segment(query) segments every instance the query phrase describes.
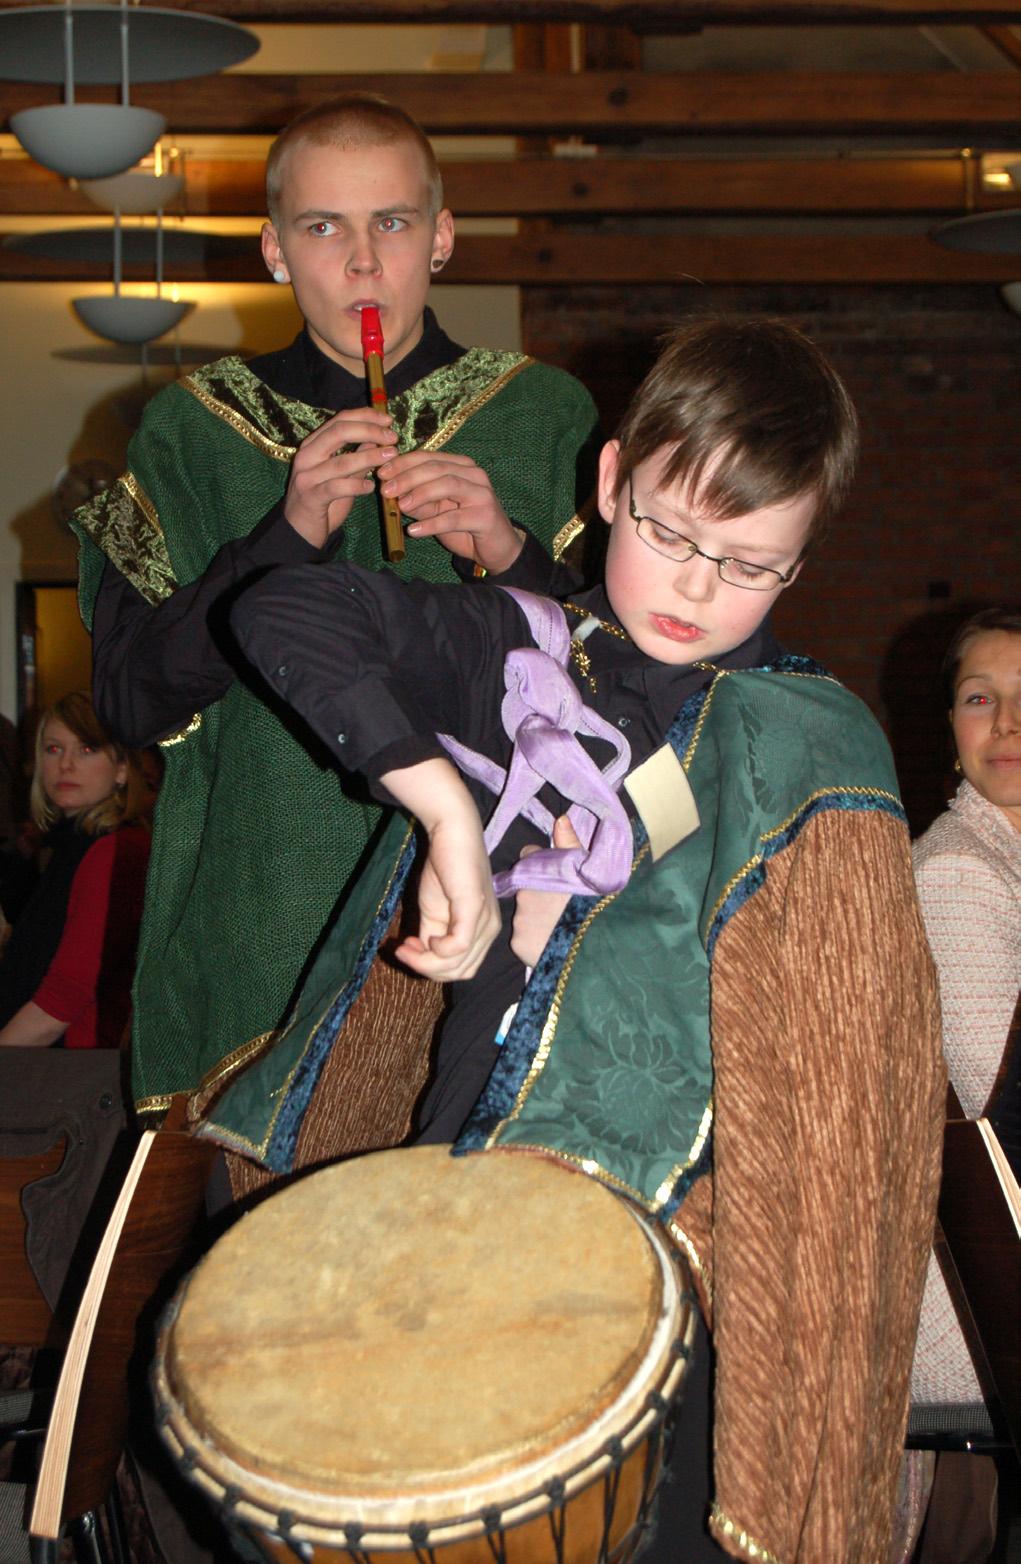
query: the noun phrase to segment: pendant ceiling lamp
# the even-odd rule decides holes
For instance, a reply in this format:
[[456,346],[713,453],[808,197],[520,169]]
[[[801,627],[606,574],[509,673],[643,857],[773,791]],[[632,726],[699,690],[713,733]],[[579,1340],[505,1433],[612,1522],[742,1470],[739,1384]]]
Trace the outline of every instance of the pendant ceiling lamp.
[[[99,179],[123,173],[151,149],[167,124],[161,114],[129,104],[130,80],[149,82],[211,74],[247,58],[258,48],[258,40],[249,30],[221,18],[155,7],[79,4],[66,0],[63,5],[46,4],[0,11],[0,48],[7,80],[64,83],[65,103],[24,110],[11,116],[10,129],[34,160],[68,178]],[[116,105],[77,102],[76,85],[120,84],[120,103]]]
[[947,222],[933,231],[932,238],[949,249],[999,255],[1021,255],[1021,207],[970,215]]
[[[179,197],[184,187],[183,157],[176,149],[166,156],[157,142],[151,168],[133,169],[106,179],[83,182],[82,187],[93,203],[114,213],[113,246],[113,294],[84,296],[72,300],[73,308],[86,326],[99,336],[119,344],[147,343],[171,331],[191,308],[190,303],[163,296],[164,244],[163,214],[166,203]],[[155,214],[154,249],[154,291],[150,296],[122,293],[123,247],[122,216],[125,212],[134,215]]]

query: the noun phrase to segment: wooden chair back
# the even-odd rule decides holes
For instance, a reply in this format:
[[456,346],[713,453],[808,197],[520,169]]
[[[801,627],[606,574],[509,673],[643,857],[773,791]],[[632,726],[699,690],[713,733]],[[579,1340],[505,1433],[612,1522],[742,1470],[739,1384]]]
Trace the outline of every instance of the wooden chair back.
[[216,1147],[173,1129],[144,1134],[98,1251],[69,1340],[43,1452],[30,1528],[32,1536],[57,1537],[64,1522],[97,1508],[109,1493],[126,1435],[129,1412],[129,1366],[143,1317],[158,1295],[161,1284],[185,1254],[200,1214]]
[[[1011,1200],[1009,1171],[998,1174],[981,1121],[966,1119],[951,1086],[948,1091],[948,1119],[945,1127],[943,1169],[939,1201],[936,1246],[944,1272],[951,1266],[949,1282],[960,1303],[962,1295],[970,1318],[962,1321],[996,1422],[1002,1424],[1021,1462],[1021,1298],[1021,1213],[1018,1209],[1016,1183]],[[1005,1061],[1016,1056],[1020,1002],[1005,1047]]]
[[23,1049],[2,1049],[0,1057],[0,1344],[42,1347],[62,1346],[95,1248],[116,1194],[103,1184],[117,1145],[124,1138],[125,1115],[120,1056],[106,1052]]

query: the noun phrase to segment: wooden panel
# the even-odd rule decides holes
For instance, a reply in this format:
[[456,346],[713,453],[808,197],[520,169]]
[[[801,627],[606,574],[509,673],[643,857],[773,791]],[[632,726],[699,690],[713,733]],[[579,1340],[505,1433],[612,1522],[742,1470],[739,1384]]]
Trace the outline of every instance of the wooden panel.
[[982,29],[985,35],[994,45],[1017,69],[1021,70],[1021,38],[1010,26],[988,26]]
[[63,1514],[76,1517],[103,1501],[112,1482],[128,1423],[128,1365],[138,1337],[140,1321],[170,1270],[182,1259],[200,1212],[216,1148],[215,1144],[165,1129],[157,1134],[120,1237],[98,1314],[83,1378],[70,1456]]
[[[594,72],[576,75],[524,71],[511,74],[308,76],[237,74],[132,86],[132,101],[165,113],[176,134],[228,132],[274,133],[301,111],[349,90],[373,91],[394,99],[433,133],[626,135],[636,132],[797,134],[819,132],[1002,132],[1006,142],[1014,141],[1021,116],[1021,72],[871,73],[820,72],[682,73]],[[57,85],[0,82],[0,118],[39,104],[61,101]],[[84,95],[91,101],[115,102],[117,89],[95,87]]]
[[996,257],[946,251],[924,236],[771,236],[749,234],[705,235],[586,235],[546,235],[532,245],[513,238],[462,237],[444,274],[452,282],[677,284],[687,282],[753,283],[766,282],[891,282],[1008,281],[1017,276],[1021,262],[1017,257]]
[[[810,23],[927,22],[1016,22],[1019,18],[1018,6],[1006,0],[177,0],[178,9],[252,22],[407,23],[512,23],[593,22],[634,26],[644,30],[674,32],[690,25],[735,22]],[[0,8],[12,8],[24,0],[0,0]]]
[[940,1222],[978,1332],[1005,1419],[1019,1459],[1021,1455],[1021,1333],[1018,1329],[1017,1299],[1021,1296],[1021,1245],[1006,1200],[999,1185],[976,1122],[948,1122],[945,1129],[943,1173],[939,1202]]
[[[619,235],[546,233],[539,236],[466,236],[459,239],[443,280],[465,284],[644,285],[713,282],[723,283],[800,282],[978,282],[1001,283],[1016,279],[1021,268],[1020,258],[947,251],[924,236],[842,235]],[[0,281],[109,281],[110,268],[45,260],[0,248]],[[266,270],[254,238],[239,241],[237,256],[218,257],[204,268],[166,267],[170,281],[267,282]],[[125,268],[126,279],[151,280],[151,273]]]
[[61,1136],[56,1144],[44,1151],[22,1157],[0,1157],[0,1279],[0,1343],[7,1345],[56,1345],[60,1339],[50,1309],[43,1296],[28,1261],[25,1247],[26,1223],[20,1197],[26,1186],[57,1172],[63,1159],[67,1141]]
[[[974,206],[968,198],[964,163],[953,158],[776,160],[733,160],[629,159],[627,158],[478,160],[442,163],[446,201],[458,216],[593,213],[680,213],[731,212],[846,213],[919,212],[962,214],[972,209],[994,210],[1017,202],[1011,193],[980,196]],[[187,211],[192,215],[264,215],[264,162],[189,157],[187,167]],[[0,160],[0,213],[94,215],[98,210],[86,196],[58,176],[27,159]]]

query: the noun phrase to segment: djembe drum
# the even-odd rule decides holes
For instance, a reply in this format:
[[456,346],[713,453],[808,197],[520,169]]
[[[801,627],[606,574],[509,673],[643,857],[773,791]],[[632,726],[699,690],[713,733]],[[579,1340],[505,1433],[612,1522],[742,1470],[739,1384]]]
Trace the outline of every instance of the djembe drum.
[[630,1559],[640,1539],[663,1463],[663,1420],[682,1380],[694,1333],[696,1309],[668,1243],[636,1209],[593,1179],[540,1156],[507,1150],[453,1159],[444,1146],[384,1152],[336,1165],[296,1182],[249,1213],[216,1244],[180,1290],[161,1327],[154,1378],[160,1427],[179,1465],[270,1560],[346,1561],[350,1564],[599,1564]]

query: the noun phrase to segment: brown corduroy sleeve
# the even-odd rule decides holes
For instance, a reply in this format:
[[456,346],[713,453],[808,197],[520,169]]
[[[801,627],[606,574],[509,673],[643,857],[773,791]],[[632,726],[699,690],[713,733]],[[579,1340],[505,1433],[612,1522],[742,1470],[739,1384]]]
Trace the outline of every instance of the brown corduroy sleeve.
[[936,983],[915,900],[906,829],[883,811],[833,810],[815,816],[769,865],[766,882],[733,917],[717,941],[712,976],[715,1113],[713,1195],[697,1188],[678,1216],[695,1245],[710,1228],[716,1378],[714,1534],[732,1555],[789,1564],[876,1564],[885,1557],[907,1404],[908,1379],[937,1191],[945,1087]]

